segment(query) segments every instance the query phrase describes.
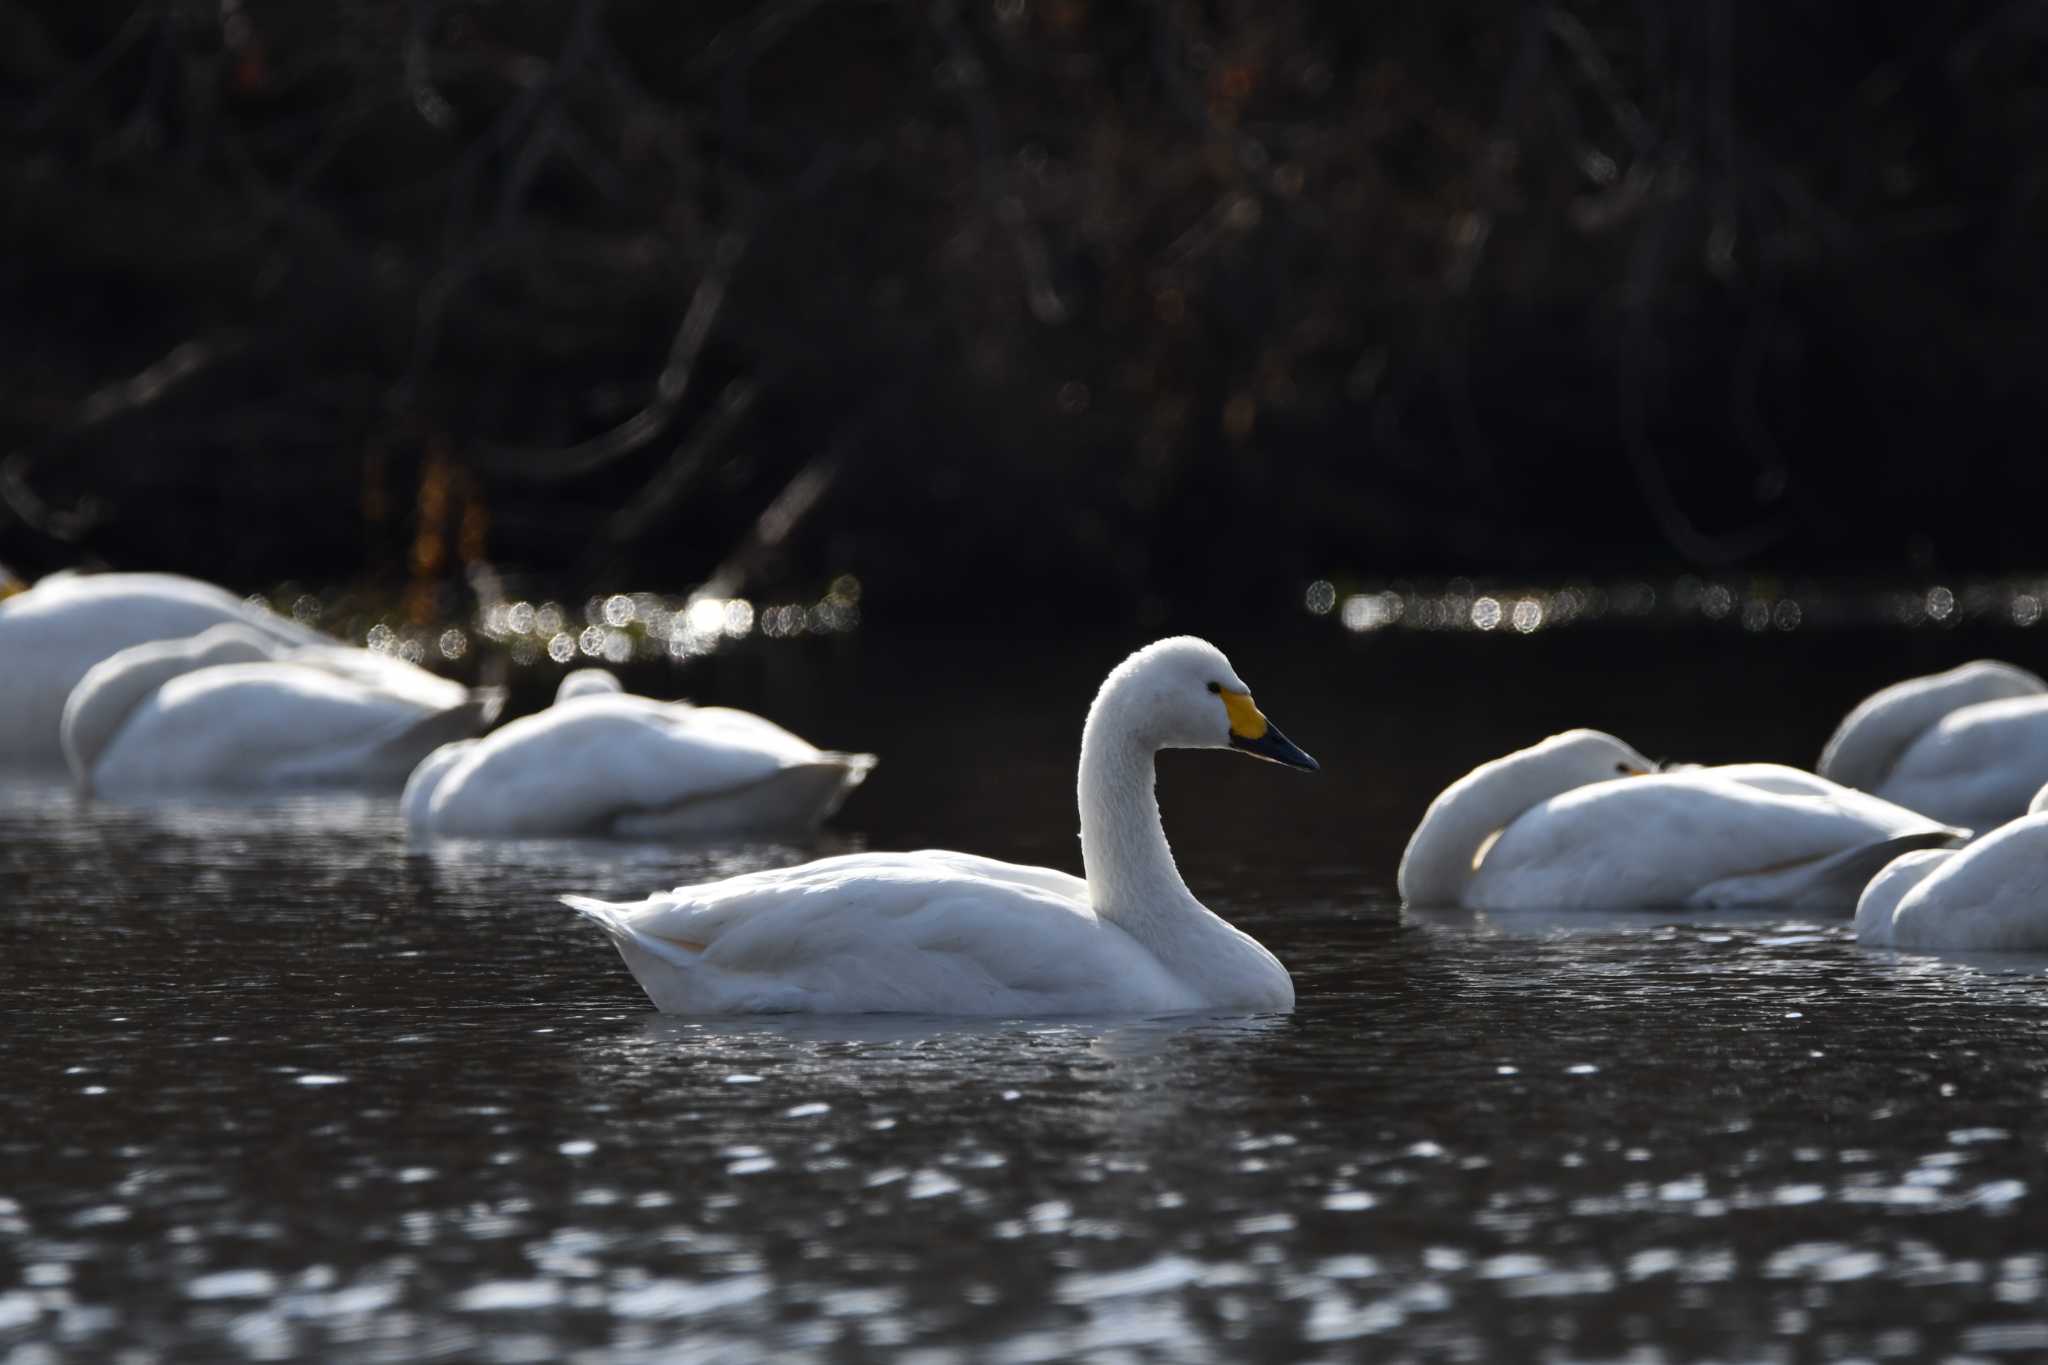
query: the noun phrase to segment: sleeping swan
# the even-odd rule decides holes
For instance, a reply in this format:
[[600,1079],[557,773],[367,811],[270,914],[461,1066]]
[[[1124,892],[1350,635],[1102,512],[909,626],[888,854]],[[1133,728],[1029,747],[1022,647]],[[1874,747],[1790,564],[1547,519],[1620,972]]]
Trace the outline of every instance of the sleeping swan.
[[1859,941],[1871,945],[1963,951],[2048,951],[2048,786],[2034,796],[2027,813],[1959,850],[1930,850],[1899,856],[1871,881],[1858,903],[1854,928]]
[[824,752],[766,719],[741,710],[663,702],[624,693],[616,677],[601,669],[581,669],[564,676],[553,707],[515,720],[484,739],[448,744],[424,759],[405,787],[400,811],[413,834],[476,837],[583,835],[642,838],[809,831],[834,812],[874,765],[873,755]]
[[1311,771],[1317,765],[1266,720],[1220,650],[1199,639],[1177,636],[1139,650],[1110,673],[1091,706],[1082,736],[1078,786],[1084,880],[1059,871],[943,851],[854,854],[677,890],[629,906],[565,897],[606,931],[657,1008],[673,1013],[896,1012],[1006,1016],[1291,1008],[1295,995],[1287,970],[1261,945],[1200,905],[1182,883],[1163,833],[1154,793],[1154,754],[1164,747],[1235,749]]
[[1817,767],[1822,775],[1946,822],[1984,830],[2019,816],[2048,777],[2048,684],[2032,673],[2001,661],[1980,660],[1937,674],[1905,680],[1877,691],[1849,713],[1828,742]]
[[1399,894],[1407,905],[1500,911],[1752,906],[1849,909],[1869,876],[1906,849],[1953,844],[1967,835],[1897,806],[1798,770],[1767,763],[1664,771],[1612,735],[1581,728],[1479,766],[1436,797],[1409,841],[1398,871]]
[[78,574],[66,572],[45,577],[32,588],[0,599],[0,765],[63,766],[65,759],[58,730],[67,698],[90,666],[129,646],[190,636],[221,623],[240,623],[260,637],[283,646],[311,645],[327,638],[203,582],[174,575],[147,573]]
[[456,735],[472,733],[493,719],[503,697],[493,689],[471,690],[398,659],[339,645],[283,646],[241,624],[225,624],[186,639],[141,644],[120,651],[86,671],[64,708],[60,730],[64,753],[81,792],[115,796],[324,787],[397,789],[421,757]]

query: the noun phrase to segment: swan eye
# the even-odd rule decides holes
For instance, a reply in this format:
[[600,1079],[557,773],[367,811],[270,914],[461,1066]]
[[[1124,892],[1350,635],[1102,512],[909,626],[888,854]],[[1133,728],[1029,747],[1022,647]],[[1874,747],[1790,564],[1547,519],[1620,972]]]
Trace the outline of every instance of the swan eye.
[[1635,770],[1630,764],[1625,762],[1617,762],[1616,769],[1617,773],[1624,775],[1632,774]]
[[1212,694],[1220,694],[1222,689],[1220,683],[1215,681],[1210,681],[1207,685],[1207,690]]

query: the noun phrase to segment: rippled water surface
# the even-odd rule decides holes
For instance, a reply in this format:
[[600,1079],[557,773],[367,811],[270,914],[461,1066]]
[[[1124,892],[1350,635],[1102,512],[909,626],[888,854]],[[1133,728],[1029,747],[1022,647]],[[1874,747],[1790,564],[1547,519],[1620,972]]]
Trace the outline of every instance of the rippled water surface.
[[[1882,640],[1677,644],[1648,676],[1629,648],[1224,642],[1274,718],[1327,765],[1316,778],[1207,753],[1162,762],[1167,826],[1196,893],[1269,944],[1296,973],[1301,1005],[1290,1017],[962,1022],[922,1019],[691,1021],[656,1017],[601,936],[552,901],[564,890],[616,896],[812,855],[794,846],[671,849],[568,842],[408,849],[386,803],[320,800],[118,808],[25,780],[0,788],[0,946],[8,1037],[0,1103],[0,1359],[598,1360],[915,1359],[2048,1359],[2048,959],[1905,957],[1857,949],[1841,923],[1771,916],[1512,920],[1402,915],[1389,890],[1401,840],[1430,794],[1473,762],[1568,723],[1598,723],[1671,757],[1811,759],[1834,715],[1872,683],[1924,662]],[[876,748],[884,762],[823,847],[950,845],[1075,867],[1070,759],[1090,688],[1129,642],[956,645],[865,639],[782,664],[723,660],[703,674],[636,679],[764,708],[828,745]]]

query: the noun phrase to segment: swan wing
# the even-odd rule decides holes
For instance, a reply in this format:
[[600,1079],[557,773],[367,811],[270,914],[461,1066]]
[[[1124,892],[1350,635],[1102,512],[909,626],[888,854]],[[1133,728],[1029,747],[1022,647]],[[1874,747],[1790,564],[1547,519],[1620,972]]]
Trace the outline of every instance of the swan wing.
[[1939,819],[1984,830],[2021,815],[2048,777],[2048,696],[2024,696],[1967,706],[1947,714],[1910,744],[1877,791],[1881,796]]
[[288,656],[291,662],[318,669],[371,690],[412,701],[424,707],[440,709],[458,705],[470,695],[465,685],[438,675],[396,656],[337,644],[320,644],[300,647]]
[[1703,886],[1690,895],[1686,904],[1697,907],[1771,907],[1836,910],[1860,905],[1860,897],[1872,879],[1905,854],[1934,851],[1949,852],[1960,836],[1944,830],[1902,835],[1848,848],[1831,855],[1735,875]]
[[1847,792],[1781,792],[1696,769],[1593,784],[1541,802],[1511,823],[1485,854],[1468,894],[1468,903],[1478,909],[1671,907],[1704,903],[1695,898],[1717,883],[1812,863],[1909,834],[1933,834],[1952,839],[1956,832],[1907,812],[1873,811]]
[[458,686],[454,705],[439,708],[371,687],[322,669],[282,661],[217,665],[171,679],[138,706],[95,764],[92,786],[103,793],[158,792],[189,788],[257,788],[334,784],[399,786],[414,764],[430,750],[479,724],[474,704]]
[[1809,771],[1771,763],[1719,765],[1694,771],[1780,795],[1814,797],[1828,802],[1835,809],[1870,821],[1873,825],[1904,834],[1926,830],[1935,818],[1918,808],[1837,783]]
[[658,1008],[669,1012],[706,1013],[750,1011],[899,1012],[999,1015],[1193,1008],[1200,1002],[1133,939],[1092,912],[1079,879],[1054,871],[941,852],[848,855],[674,891],[630,906],[569,898],[570,905],[603,925]]
[[[684,809],[723,794],[740,793],[776,778],[790,768],[833,761],[831,757],[764,721],[752,726],[734,719],[740,715],[619,695],[593,694],[574,698],[508,724],[475,745],[452,764],[419,808],[424,827],[442,835],[501,836],[618,832],[639,836],[690,831],[701,811],[685,817]],[[859,781],[871,759],[838,765],[833,782]],[[777,730],[782,739],[763,742],[764,727]]]

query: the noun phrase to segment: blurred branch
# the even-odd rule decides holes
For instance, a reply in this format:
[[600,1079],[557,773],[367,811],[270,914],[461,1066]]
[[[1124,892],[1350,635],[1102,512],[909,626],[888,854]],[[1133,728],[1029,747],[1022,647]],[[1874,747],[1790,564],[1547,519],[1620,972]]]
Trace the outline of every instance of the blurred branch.
[[81,432],[160,401],[184,383],[245,350],[249,338],[242,333],[222,332],[186,340],[171,348],[163,357],[130,377],[100,387],[80,402],[68,426],[68,432]]
[[1053,280],[1050,257],[1043,235],[1019,195],[1005,186],[1011,173],[1001,152],[997,118],[984,66],[960,18],[955,0],[934,0],[929,11],[932,27],[947,48],[950,83],[967,111],[977,153],[982,193],[1009,239],[1025,283],[1027,302],[1034,316],[1047,326],[1065,323],[1070,313]]
[[867,438],[874,415],[883,404],[873,401],[859,414],[846,421],[821,453],[805,463],[759,514],[745,538],[719,564],[699,591],[705,595],[719,597],[737,596],[761,575],[764,565],[819,506],[856,450]]
[[26,479],[30,462],[25,455],[15,454],[0,462],[0,504],[31,531],[58,542],[75,542],[101,520],[104,510],[96,498],[84,497],[71,510],[52,507],[35,492]]
[[656,379],[653,396],[642,409],[603,434],[567,447],[520,447],[482,441],[477,444],[477,462],[482,468],[534,482],[557,482],[585,475],[645,447],[668,427],[687,392],[694,367],[724,301],[729,278],[744,252],[744,239],[733,233],[721,238],[711,262],[698,283],[670,345],[666,363]]
[[602,540],[593,544],[613,548],[638,539],[690,486],[711,460],[718,454],[752,408],[758,393],[757,384],[741,379],[728,386],[712,413],[704,419],[657,473],[637,493],[627,498],[609,520]]

